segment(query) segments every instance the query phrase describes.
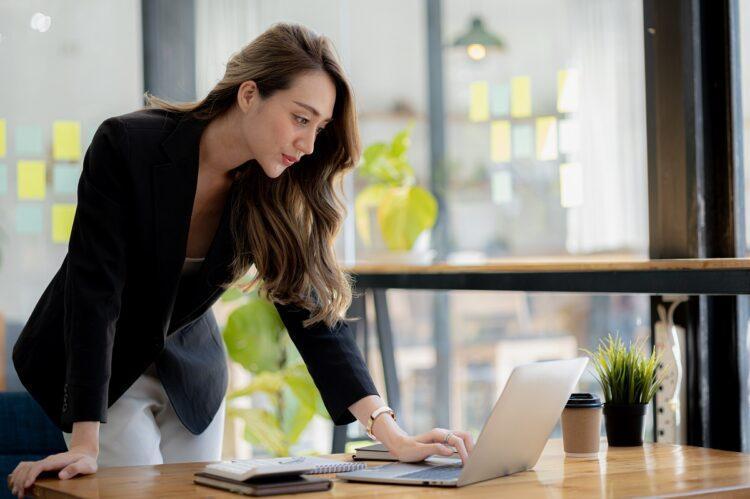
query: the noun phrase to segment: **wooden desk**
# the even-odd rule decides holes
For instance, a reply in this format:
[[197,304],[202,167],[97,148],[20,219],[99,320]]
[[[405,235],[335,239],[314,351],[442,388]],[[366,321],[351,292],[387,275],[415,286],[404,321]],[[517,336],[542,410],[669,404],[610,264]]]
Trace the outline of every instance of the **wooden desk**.
[[[676,496],[750,496],[750,455],[695,447],[663,444],[646,444],[642,447],[608,449],[605,442],[598,460],[586,461],[564,459],[561,440],[556,439],[549,442],[541,458],[533,470],[456,489],[447,488],[382,485],[336,481],[331,491],[284,497],[315,498],[360,497],[364,498],[441,496],[464,497],[572,497],[579,499],[583,497]],[[97,474],[66,481],[44,479],[35,484],[33,493],[39,497],[56,498],[81,497],[85,498],[186,497],[242,497],[192,483],[192,474],[202,468],[202,463],[101,469]],[[336,459],[349,460],[349,455],[334,455]]]

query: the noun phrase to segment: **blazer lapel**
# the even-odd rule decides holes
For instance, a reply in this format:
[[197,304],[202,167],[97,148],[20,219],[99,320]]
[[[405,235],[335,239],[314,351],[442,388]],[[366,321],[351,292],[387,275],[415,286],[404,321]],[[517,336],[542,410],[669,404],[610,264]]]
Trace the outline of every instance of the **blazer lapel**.
[[154,193],[155,235],[157,267],[157,279],[159,306],[162,311],[163,330],[166,334],[173,310],[182,267],[184,263],[187,240],[197,183],[200,138],[206,123],[197,120],[183,118],[177,125],[174,130],[161,145],[172,162],[154,166],[152,170],[152,178]]

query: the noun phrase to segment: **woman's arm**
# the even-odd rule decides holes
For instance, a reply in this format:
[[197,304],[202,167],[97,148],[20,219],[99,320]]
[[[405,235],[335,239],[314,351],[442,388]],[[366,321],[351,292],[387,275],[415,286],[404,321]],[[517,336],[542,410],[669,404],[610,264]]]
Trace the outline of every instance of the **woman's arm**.
[[71,478],[79,474],[91,474],[97,472],[97,460],[99,449],[99,421],[82,421],[73,423],[72,428],[72,438],[70,448],[67,452],[52,455],[42,460],[34,462],[20,462],[9,477],[8,484],[13,494],[21,498],[26,497],[26,491],[34,482],[40,473],[47,471],[61,470],[58,474],[59,478],[64,479]]
[[[397,423],[394,419],[387,414],[381,414],[374,422],[372,428],[373,435],[388,448],[389,452],[401,461],[408,462],[420,461],[431,455],[441,455],[450,456],[455,448],[464,463],[473,449],[474,445],[472,437],[467,432],[435,428],[428,432],[414,437],[409,436]],[[384,401],[377,395],[370,395],[359,400],[350,406],[349,410],[363,426],[367,427],[370,416],[376,409],[385,405]]]

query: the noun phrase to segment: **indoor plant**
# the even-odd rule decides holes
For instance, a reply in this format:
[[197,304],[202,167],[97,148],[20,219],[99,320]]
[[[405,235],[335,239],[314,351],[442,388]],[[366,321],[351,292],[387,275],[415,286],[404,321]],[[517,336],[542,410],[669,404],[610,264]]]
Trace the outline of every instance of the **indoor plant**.
[[[301,357],[291,341],[274,305],[259,295],[257,289],[245,295],[236,288],[231,288],[222,297],[222,301],[233,301],[241,298],[245,301],[231,312],[222,333],[230,358],[252,374],[250,384],[227,394],[227,417],[242,418],[245,423],[244,435],[246,440],[265,449],[276,457],[290,455],[290,449],[316,414],[329,418],[319,393],[313,382]],[[261,406],[247,404],[247,399],[258,394],[264,394],[266,403]]]
[[633,446],[642,445],[643,439],[644,421],[648,405],[654,396],[663,378],[663,373],[657,376],[657,370],[661,357],[654,348],[650,356],[646,357],[641,353],[644,340],[637,341],[635,345],[631,343],[627,348],[619,336],[614,339],[610,333],[606,341],[601,340],[596,353],[583,349],[591,358],[596,373],[596,377],[604,393],[605,402],[603,411],[608,442],[610,446]]
[[365,245],[370,248],[373,244],[370,217],[370,210],[376,209],[376,220],[382,240],[389,251],[406,253],[412,250],[418,237],[434,226],[438,216],[438,203],[434,196],[427,190],[417,185],[415,174],[406,156],[410,143],[411,125],[396,134],[390,143],[380,142],[372,144],[365,149],[359,169],[360,175],[368,181],[368,185],[355,197],[355,208],[357,232]]

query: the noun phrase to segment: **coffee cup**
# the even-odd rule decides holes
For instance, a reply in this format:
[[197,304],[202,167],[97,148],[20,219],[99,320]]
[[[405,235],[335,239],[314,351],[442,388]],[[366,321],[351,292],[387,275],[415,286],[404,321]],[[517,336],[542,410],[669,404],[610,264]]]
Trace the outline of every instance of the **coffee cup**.
[[561,417],[564,450],[566,457],[575,458],[592,459],[598,456],[600,441],[600,433],[603,405],[600,399],[595,395],[587,393],[574,393],[569,398]]

